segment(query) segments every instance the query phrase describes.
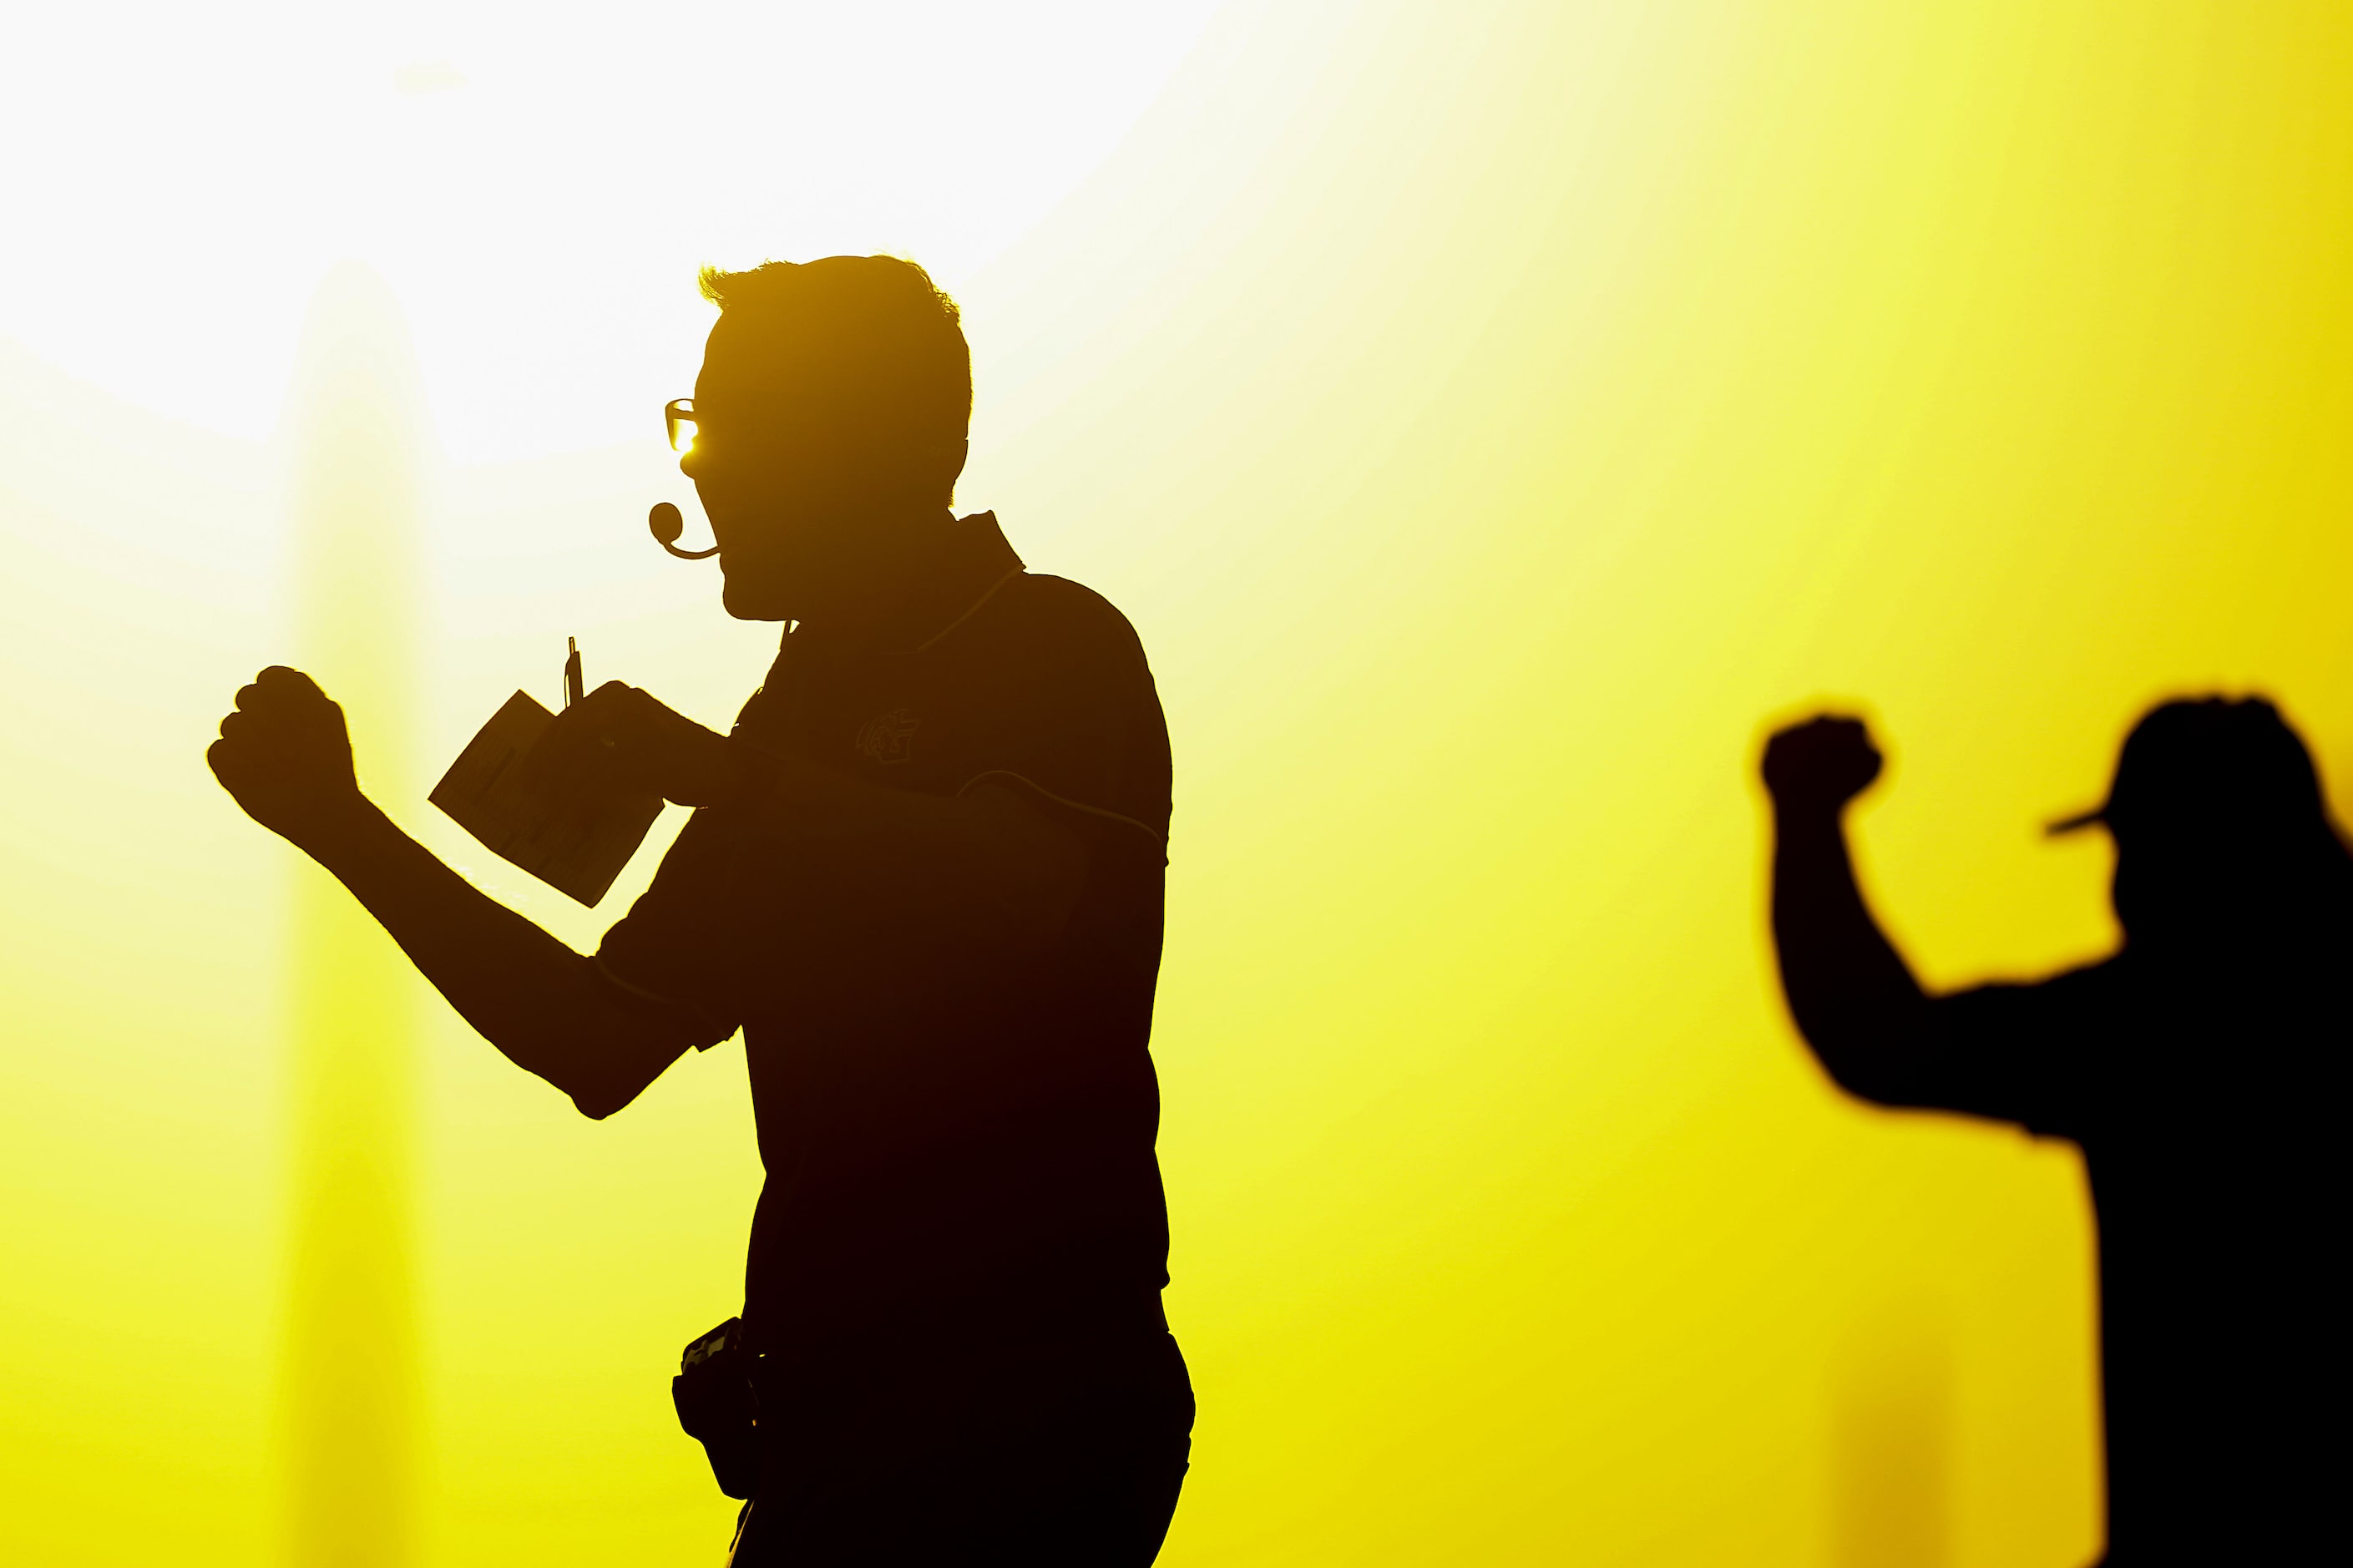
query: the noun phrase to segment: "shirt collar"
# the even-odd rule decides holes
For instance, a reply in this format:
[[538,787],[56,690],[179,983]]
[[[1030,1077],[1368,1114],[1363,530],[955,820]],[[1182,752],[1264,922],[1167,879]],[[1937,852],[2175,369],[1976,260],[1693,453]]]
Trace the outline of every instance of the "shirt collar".
[[846,636],[818,630],[816,640],[805,640],[805,634],[788,628],[780,655],[796,647],[827,664],[846,658],[917,654],[942,639],[984,605],[1007,581],[1025,569],[1023,563],[1006,540],[993,511],[952,520],[926,555],[915,563],[901,584],[895,604],[864,630]]
[[1024,571],[1024,563],[1007,541],[993,512],[979,512],[955,521],[941,546],[914,576],[899,614],[893,616],[881,645],[883,652],[920,653],[940,640],[978,610],[1012,576]]

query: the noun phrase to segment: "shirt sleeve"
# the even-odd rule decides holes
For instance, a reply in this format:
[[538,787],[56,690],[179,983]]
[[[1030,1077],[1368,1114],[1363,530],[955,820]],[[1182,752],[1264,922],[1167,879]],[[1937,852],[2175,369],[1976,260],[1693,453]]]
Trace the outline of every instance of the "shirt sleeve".
[[992,785],[1015,790],[1092,845],[1165,861],[1170,811],[1170,759],[1165,721],[1144,651],[1130,625],[1110,605],[1076,585],[1045,579],[1029,615],[1023,616],[1009,667],[1021,695],[998,711],[960,767],[957,794]]
[[745,1016],[742,911],[746,859],[741,852],[739,825],[730,813],[707,808],[697,811],[666,854],[654,879],[624,918],[608,930],[593,961],[607,982],[643,1000],[668,1007],[688,1026],[699,1050],[732,1037]]
[[[923,883],[922,847],[879,837],[854,823],[813,835],[775,816],[767,802],[699,809],[670,848],[650,887],[606,936],[596,961],[612,984],[678,1012],[702,1047],[721,1042],[744,1024],[829,1005],[905,966],[949,918],[939,902],[907,893]],[[1053,580],[973,653],[987,682],[954,721],[962,731],[954,763],[916,792],[952,795],[997,784],[1016,791],[1077,833],[1089,852],[1089,897],[1118,902],[1128,889],[1149,893],[1165,862],[1170,792],[1167,736],[1141,647],[1123,616],[1088,591]]]
[[1934,1005],[1934,1027],[1921,1087],[1923,1101],[1970,1114],[2020,1123],[2039,1134],[2081,1139],[2089,1119],[2094,1064],[2106,1029],[2113,1026],[2112,977],[2105,963],[2071,972],[2041,984],[1991,984],[1940,998]]

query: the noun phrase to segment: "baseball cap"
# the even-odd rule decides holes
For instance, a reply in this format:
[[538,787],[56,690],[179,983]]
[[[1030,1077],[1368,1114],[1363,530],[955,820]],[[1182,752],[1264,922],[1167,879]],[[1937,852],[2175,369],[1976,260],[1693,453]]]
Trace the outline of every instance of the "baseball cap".
[[2305,744],[2267,699],[2212,697],[2168,700],[2143,716],[2125,740],[2106,801],[2090,810],[2051,823],[2045,831],[2056,836],[2093,826],[2167,827],[2202,833],[2310,815],[2322,809],[2316,772]]

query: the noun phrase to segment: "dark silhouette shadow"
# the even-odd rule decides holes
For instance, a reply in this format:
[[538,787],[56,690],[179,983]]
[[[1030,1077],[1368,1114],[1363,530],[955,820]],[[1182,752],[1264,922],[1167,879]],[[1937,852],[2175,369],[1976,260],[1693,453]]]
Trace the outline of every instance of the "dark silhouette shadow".
[[1943,996],[1926,994],[1871,915],[1852,874],[1842,809],[1878,775],[1881,759],[1860,721],[1824,716],[1776,733],[1763,758],[1777,823],[1771,917],[1788,1005],[1823,1068],[1848,1091],[1884,1107],[1945,1110],[2008,1121],[2081,1145],[2097,1212],[2111,1565],[2286,1561],[2330,1536],[2327,1414],[2338,1407],[2340,1329],[2327,1259],[2340,1235],[2335,1159],[2337,1058],[2347,1040],[2353,942],[2353,859],[2331,821],[2306,748],[2267,700],[2211,699],[2167,702],[2145,716],[2126,741],[2106,805],[2052,829],[2105,826],[2117,846],[2114,899],[2126,940],[2113,957],[2036,984],[1987,985]]
[[674,1389],[682,1423],[705,1442],[723,1489],[748,1498],[733,1562],[1139,1564],[1155,1558],[1186,1473],[1193,1405],[1185,1367],[1161,1315],[1167,1227],[1155,1152],[1158,1096],[1147,1047],[1160,944],[1171,773],[1166,732],[1143,648],[1116,609],[1076,584],[1027,573],[989,515],[952,514],[971,403],[969,360],[955,306],[910,262],[836,258],[702,277],[720,310],[693,396],[666,410],[716,540],[731,615],[787,623],[779,658],[724,738],[618,681],[586,693],[556,716],[518,767],[547,798],[659,797],[697,808],[645,895],[586,957],[480,893],[396,826],[356,789],[341,710],[304,675],[273,667],[241,692],[209,760],[240,805],[334,871],[478,1031],[596,1118],[618,1111],[681,1055],[744,1034],[766,1181],[754,1226],[744,1314],[691,1345]]

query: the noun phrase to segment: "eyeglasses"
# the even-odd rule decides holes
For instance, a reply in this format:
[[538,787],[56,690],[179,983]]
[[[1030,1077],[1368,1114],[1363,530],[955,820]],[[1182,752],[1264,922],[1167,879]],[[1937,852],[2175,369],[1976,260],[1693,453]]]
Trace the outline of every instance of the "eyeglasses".
[[[666,437],[671,449],[682,456],[692,452],[699,435],[699,417],[691,397],[670,400],[664,407]],[[939,451],[954,451],[960,464],[965,443],[958,441],[939,443]],[[731,424],[728,440],[732,447],[749,433]],[[821,428],[803,432],[800,439],[828,439]],[[770,430],[755,436],[754,440],[776,441],[779,433]]]

